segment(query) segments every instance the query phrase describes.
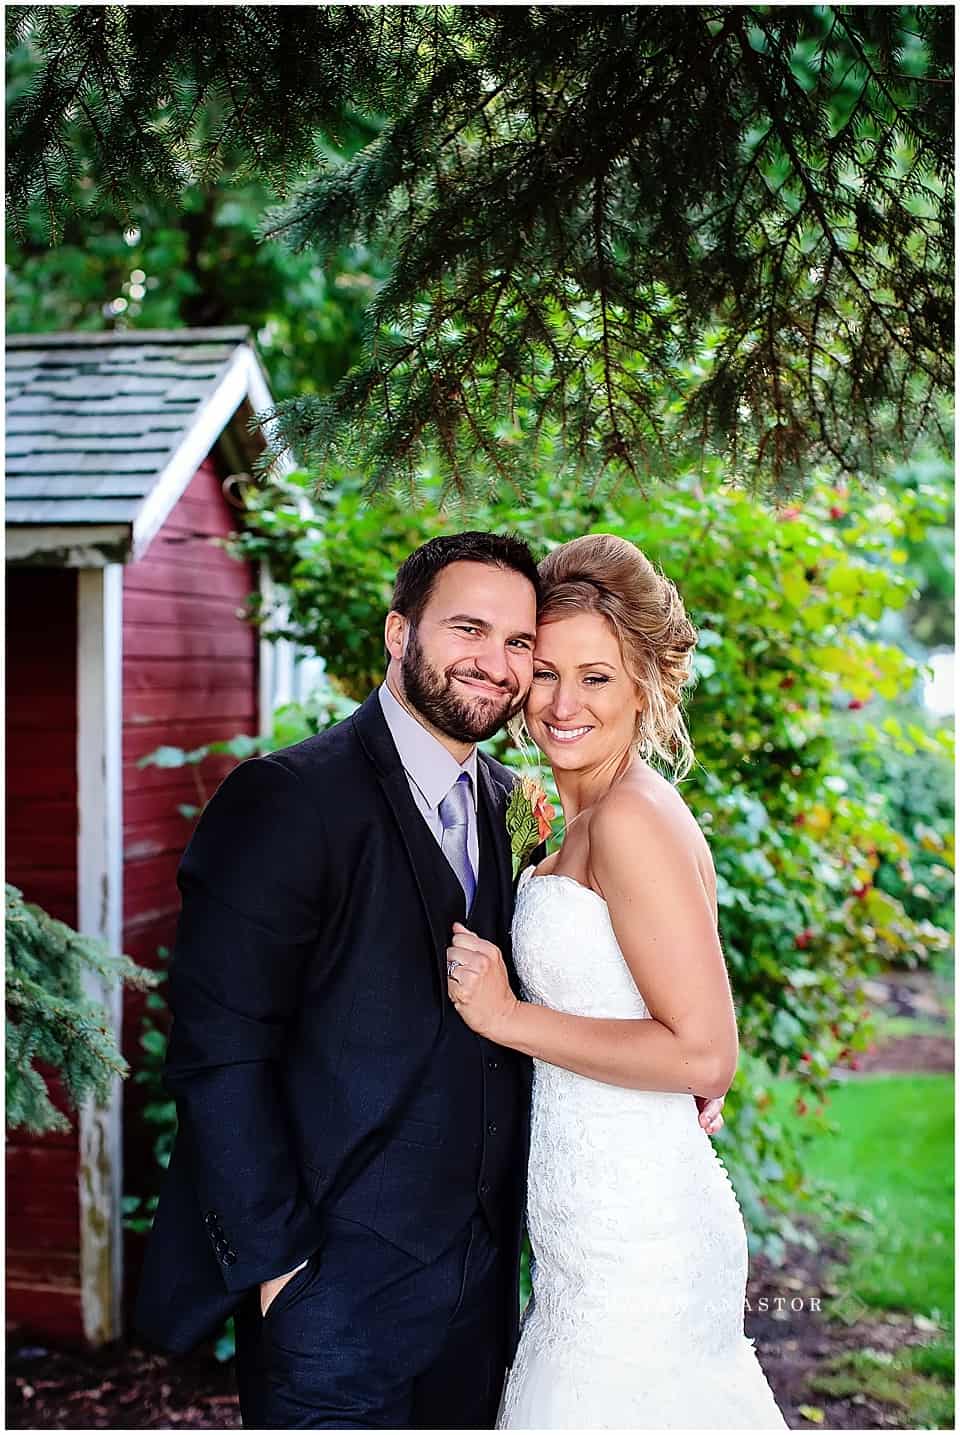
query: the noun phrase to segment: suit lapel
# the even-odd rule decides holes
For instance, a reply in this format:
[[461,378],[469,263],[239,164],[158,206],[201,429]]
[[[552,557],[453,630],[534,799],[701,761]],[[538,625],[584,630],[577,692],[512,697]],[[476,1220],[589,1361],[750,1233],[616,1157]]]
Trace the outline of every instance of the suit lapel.
[[377,777],[393,815],[415,879],[432,939],[434,962],[439,989],[441,1020],[446,1018],[447,1006],[446,952],[452,932],[448,931],[436,897],[438,847],[414,801],[405,772],[382,711],[377,691],[373,691],[351,718],[362,747],[375,768]]
[[406,775],[401,766],[395,773],[378,775],[380,782],[392,810],[412,868],[433,940],[435,963],[440,989],[442,1010],[446,1012],[447,1002],[446,969],[446,951],[453,932],[448,930],[436,896],[438,846],[413,800]]

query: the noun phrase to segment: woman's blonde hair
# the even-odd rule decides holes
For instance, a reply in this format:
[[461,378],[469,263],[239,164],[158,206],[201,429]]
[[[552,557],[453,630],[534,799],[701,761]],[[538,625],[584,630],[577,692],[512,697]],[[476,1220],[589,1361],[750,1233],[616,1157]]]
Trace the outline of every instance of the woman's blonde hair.
[[692,680],[692,653],[699,635],[687,615],[676,585],[662,574],[635,545],[616,535],[596,534],[575,539],[554,549],[538,565],[543,593],[537,622],[593,611],[606,619],[619,642],[624,664],[643,697],[644,709],[638,716],[634,739],[644,757],[655,754],[674,770],[675,781],[684,777],[694,763],[694,752],[682,711],[682,690]]

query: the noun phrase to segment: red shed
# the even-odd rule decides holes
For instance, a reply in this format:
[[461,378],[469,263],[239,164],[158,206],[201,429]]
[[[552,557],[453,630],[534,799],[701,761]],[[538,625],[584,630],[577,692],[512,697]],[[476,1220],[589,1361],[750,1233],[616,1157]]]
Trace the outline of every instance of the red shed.
[[[248,472],[265,439],[247,431],[246,419],[273,402],[246,327],[196,330],[45,334],[7,338],[7,878],[50,913],[155,967],[158,947],[172,940],[178,904],[174,872],[189,831],[177,805],[197,800],[188,769],[137,768],[137,760],[163,743],[188,748],[241,732],[256,733],[273,706],[276,654],[241,617],[244,600],[263,575],[232,558],[216,541],[238,526],[239,513],[231,501],[231,475]],[[107,1107],[88,1103],[69,1136],[7,1137],[7,1319],[36,1331],[97,1344],[121,1335],[130,1295],[123,1259],[138,1267],[142,1242],[121,1229],[122,1172],[141,1173],[150,1160],[150,1138],[139,1118],[141,1087],[117,1081]],[[143,994],[129,992],[108,997],[122,1051],[136,1069]],[[69,1114],[58,1080],[52,1077],[53,1100]]]

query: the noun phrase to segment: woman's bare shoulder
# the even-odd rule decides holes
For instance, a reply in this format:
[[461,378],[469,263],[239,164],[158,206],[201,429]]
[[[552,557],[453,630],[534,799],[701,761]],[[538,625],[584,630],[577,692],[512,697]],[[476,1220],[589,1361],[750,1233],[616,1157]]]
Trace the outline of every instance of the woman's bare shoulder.
[[646,764],[636,765],[596,803],[590,815],[589,840],[592,851],[612,843],[622,847],[626,843],[635,854],[640,855],[648,844],[656,844],[671,836],[691,849],[696,857],[701,874],[711,889],[715,886],[712,858],[706,839],[693,813],[681,795],[667,779]]
[[663,776],[645,764],[637,763],[597,801],[591,812],[590,821],[591,830],[596,826],[602,829],[633,821],[643,828],[660,823],[676,824],[682,829],[692,827],[700,831],[695,818],[681,795]]

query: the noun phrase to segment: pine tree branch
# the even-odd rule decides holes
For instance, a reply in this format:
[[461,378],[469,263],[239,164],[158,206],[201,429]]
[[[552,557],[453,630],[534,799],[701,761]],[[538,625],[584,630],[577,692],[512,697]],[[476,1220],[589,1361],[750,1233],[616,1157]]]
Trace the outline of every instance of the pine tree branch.
[[[31,92],[11,107],[10,223],[41,201],[56,238],[79,172],[63,143],[92,147],[98,202],[125,214],[134,202],[176,192],[188,175],[215,176],[225,145],[237,147],[250,174],[304,186],[259,232],[324,261],[358,239],[380,248],[393,269],[369,306],[370,343],[357,370],[323,403],[291,406],[288,417],[306,452],[342,450],[379,468],[392,453],[410,467],[435,443],[454,486],[492,477],[489,414],[501,403],[529,442],[556,426],[572,464],[608,463],[629,475],[644,452],[685,453],[693,442],[738,464],[765,460],[777,485],[822,453],[863,454],[865,444],[902,451],[950,389],[949,316],[952,297],[952,120],[949,115],[950,28],[934,7],[435,7],[244,6],[32,8],[14,30],[37,45],[42,64]],[[378,136],[351,159],[316,170],[316,146],[346,109],[384,119]],[[198,114],[223,102],[218,121],[194,132]],[[914,145],[909,167],[894,144]]]

